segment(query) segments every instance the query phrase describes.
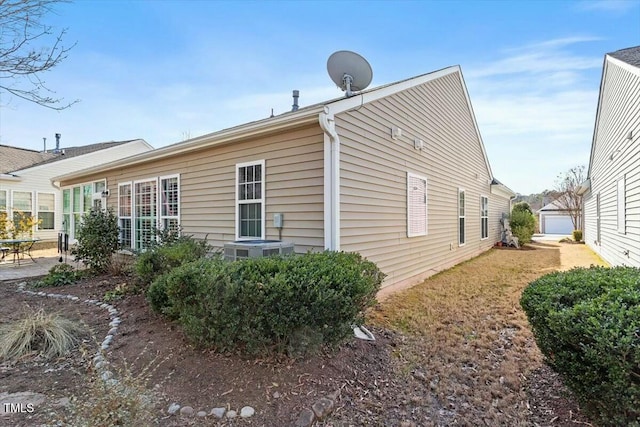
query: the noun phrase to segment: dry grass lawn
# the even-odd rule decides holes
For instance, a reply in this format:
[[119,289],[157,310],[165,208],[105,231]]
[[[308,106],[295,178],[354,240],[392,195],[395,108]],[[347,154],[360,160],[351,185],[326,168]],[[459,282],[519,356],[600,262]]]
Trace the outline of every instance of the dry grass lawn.
[[542,356],[536,346],[525,315],[519,304],[521,292],[530,281],[561,266],[560,253],[557,247],[540,246],[523,250],[493,250],[430,278],[420,285],[392,296],[383,302],[371,313],[369,321],[377,325],[403,332],[410,342],[398,349],[396,355],[404,360],[408,370],[423,372],[430,381],[431,389],[440,402],[447,405],[451,420],[464,425],[473,424],[482,419],[488,425],[530,425],[527,398],[524,382],[528,373],[542,365]]

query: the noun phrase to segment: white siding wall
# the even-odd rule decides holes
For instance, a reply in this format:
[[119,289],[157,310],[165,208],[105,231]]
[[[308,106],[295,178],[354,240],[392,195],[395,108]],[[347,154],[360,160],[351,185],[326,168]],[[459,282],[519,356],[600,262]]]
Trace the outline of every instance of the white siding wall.
[[[490,176],[465,96],[465,89],[458,73],[453,73],[405,91],[398,93],[336,116],[336,122],[341,141],[341,175],[340,180],[341,216],[341,250],[356,251],[374,262],[388,275],[384,286],[416,283],[428,275],[448,267],[490,248],[500,237],[499,220],[503,212],[508,212],[509,200],[491,193],[489,184]],[[426,236],[407,237],[407,171],[426,177],[428,181],[428,228]],[[458,190],[461,186],[466,191],[466,245],[458,246]],[[489,238],[481,240],[480,215],[480,195],[489,196]],[[397,140],[390,138],[393,125],[402,128],[402,136]],[[414,148],[414,138],[424,139],[425,151],[419,151]]]
[[[147,151],[151,149],[143,140],[137,140],[129,143],[106,149],[41,165],[15,172],[19,180],[0,180],[0,190],[8,190],[10,195],[12,191],[24,191],[33,192],[34,214],[37,210],[35,196],[36,192],[55,193],[55,225],[54,230],[37,230],[33,236],[45,240],[56,240],[58,233],[62,228],[62,191],[51,184],[51,178],[63,174],[88,168]],[[11,207],[11,198],[9,194],[9,210]]]
[[[595,144],[590,166],[591,191],[585,196],[585,242],[612,265],[631,265],[640,267],[640,70],[631,71],[625,66],[620,66],[607,60],[594,138]],[[623,175],[626,179],[626,230],[624,234],[618,232],[617,221],[617,182]],[[601,213],[601,241],[597,242],[596,229],[596,196],[600,193]],[[633,135],[631,140],[625,139],[630,131]]]

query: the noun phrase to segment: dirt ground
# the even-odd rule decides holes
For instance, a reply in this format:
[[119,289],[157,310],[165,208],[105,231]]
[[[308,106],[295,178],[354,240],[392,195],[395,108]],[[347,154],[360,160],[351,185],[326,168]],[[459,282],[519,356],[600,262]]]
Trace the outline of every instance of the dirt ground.
[[[423,426],[440,425],[571,426],[589,424],[556,375],[543,364],[517,300],[525,284],[548,271],[599,262],[584,245],[539,244],[521,251],[495,250],[429,279],[424,284],[393,296],[370,312],[368,323],[377,340],[372,343],[354,339],[333,352],[327,351],[306,360],[283,358],[250,359],[193,348],[183,336],[178,327],[151,311],[142,295],[129,295],[113,303],[123,320],[106,358],[119,367],[119,375],[136,374],[151,367],[147,385],[157,396],[155,425],[166,426],[292,426],[303,408],[309,408],[320,396],[339,391],[334,412],[318,426]],[[87,381],[93,374],[90,361],[108,330],[109,315],[104,309],[75,302],[27,295],[15,292],[17,280],[0,283],[0,323],[17,318],[24,309],[44,308],[84,322],[90,332],[74,354],[54,361],[43,361],[33,354],[16,363],[0,363],[0,394],[30,391],[45,394],[49,398],[32,412],[0,416],[0,426],[32,426],[62,420],[73,406],[74,399],[86,399]],[[208,412],[215,406],[238,410],[247,404],[257,411],[252,418],[220,421],[212,417],[200,418],[167,415],[167,407],[174,402]],[[43,290],[99,300],[127,278],[106,276],[84,280],[76,285]],[[71,398],[71,405],[63,405],[65,398]]]

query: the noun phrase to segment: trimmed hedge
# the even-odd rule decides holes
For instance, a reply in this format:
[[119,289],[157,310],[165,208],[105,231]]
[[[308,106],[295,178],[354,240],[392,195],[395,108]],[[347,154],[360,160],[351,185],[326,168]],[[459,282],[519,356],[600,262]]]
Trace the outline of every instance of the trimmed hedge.
[[145,252],[139,255],[134,266],[134,270],[138,279],[142,284],[147,285],[151,284],[156,278],[183,264],[203,258],[208,254],[209,247],[206,241],[194,239],[192,236],[181,236],[171,240],[167,240],[160,244],[153,245]]
[[288,353],[294,355],[315,351],[323,344],[337,344],[352,333],[351,324],[362,322],[364,310],[375,303],[375,297],[384,277],[375,264],[354,253],[322,252],[296,256],[247,259],[230,263],[219,260],[201,260],[183,265],[156,279],[146,294],[153,308],[178,321],[191,341],[200,346],[214,348],[220,351],[239,351],[249,354],[268,352]]
[[563,376],[565,383],[575,394],[586,411],[603,425],[640,425],[640,269],[627,267],[605,268],[600,266],[546,275],[531,283],[525,290],[521,298],[521,304],[529,319],[538,345],[550,366]]

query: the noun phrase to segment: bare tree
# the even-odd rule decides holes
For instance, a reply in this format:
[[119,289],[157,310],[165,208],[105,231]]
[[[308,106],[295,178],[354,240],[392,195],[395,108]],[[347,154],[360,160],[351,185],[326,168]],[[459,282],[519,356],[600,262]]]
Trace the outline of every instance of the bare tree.
[[66,33],[66,28],[55,34],[52,27],[41,22],[46,14],[52,12],[54,6],[59,3],[64,3],[68,0],[0,0],[0,91],[5,91],[15,96],[51,109],[60,110],[67,108],[77,101],[67,103],[61,98],[53,96],[54,92],[47,87],[45,82],[42,78],[42,74],[54,68],[64,60],[75,44],[68,47],[64,47],[62,38]]
[[585,179],[585,166],[581,165],[572,168],[558,176],[555,189],[557,193],[555,201],[559,208],[566,210],[571,217],[574,229],[579,229],[582,225],[582,196],[578,194],[578,189]]

